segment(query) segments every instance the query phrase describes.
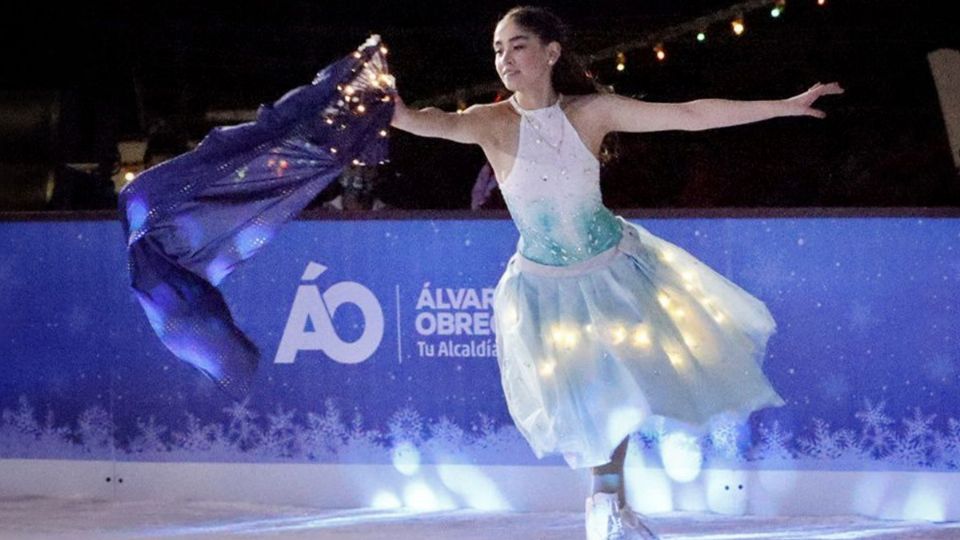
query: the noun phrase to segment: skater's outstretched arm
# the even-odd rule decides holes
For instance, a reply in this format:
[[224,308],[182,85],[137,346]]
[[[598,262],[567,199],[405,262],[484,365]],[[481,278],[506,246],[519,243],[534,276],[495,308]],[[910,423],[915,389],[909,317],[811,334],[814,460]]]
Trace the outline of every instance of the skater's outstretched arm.
[[652,103],[610,94],[601,95],[590,104],[606,131],[643,132],[672,130],[695,131],[745,124],[785,116],[810,116],[823,119],[826,113],[811,106],[820,96],[844,93],[838,82],[827,84],[818,83],[806,91],[790,98],[779,100],[738,101],[722,99],[703,99],[681,103]]
[[447,139],[456,142],[471,144],[481,144],[487,131],[484,127],[489,117],[489,105],[474,105],[461,112],[451,113],[432,107],[417,110],[408,108],[399,96],[394,95],[395,103],[394,115],[390,125],[396,128],[421,136]]

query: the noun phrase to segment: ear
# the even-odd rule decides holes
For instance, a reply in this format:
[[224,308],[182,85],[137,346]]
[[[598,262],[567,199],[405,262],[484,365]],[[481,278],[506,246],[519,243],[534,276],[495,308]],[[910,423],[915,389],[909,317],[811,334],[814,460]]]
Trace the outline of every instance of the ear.
[[559,59],[562,53],[561,45],[558,42],[554,41],[547,45],[547,49],[548,61],[551,65],[555,64]]

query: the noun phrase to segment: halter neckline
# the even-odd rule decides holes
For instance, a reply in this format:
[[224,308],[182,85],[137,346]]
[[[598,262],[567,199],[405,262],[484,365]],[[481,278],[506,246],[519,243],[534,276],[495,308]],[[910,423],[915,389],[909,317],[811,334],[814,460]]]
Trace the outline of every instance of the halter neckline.
[[509,101],[517,113],[522,114],[535,114],[541,112],[550,110],[559,107],[562,101],[564,96],[559,93],[556,101],[552,104],[545,107],[534,109],[526,109],[521,106],[516,98],[515,92],[509,99]]

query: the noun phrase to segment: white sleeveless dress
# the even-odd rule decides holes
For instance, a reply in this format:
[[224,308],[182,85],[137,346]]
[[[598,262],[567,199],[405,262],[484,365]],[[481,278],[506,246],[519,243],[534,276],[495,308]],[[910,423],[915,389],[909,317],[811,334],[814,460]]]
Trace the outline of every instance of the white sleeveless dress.
[[514,167],[499,185],[520,235],[517,252],[510,260],[496,290],[494,312],[502,383],[511,417],[538,457],[560,452],[572,468],[589,467],[607,463],[618,444],[654,414],[699,428],[719,414],[730,413],[744,416],[757,409],[784,403],[761,371],[767,339],[775,332],[775,322],[764,304],[680,248],[612,214],[602,203],[599,185],[599,162],[581,140],[559,105],[528,111],[511,102],[521,117],[517,155]]

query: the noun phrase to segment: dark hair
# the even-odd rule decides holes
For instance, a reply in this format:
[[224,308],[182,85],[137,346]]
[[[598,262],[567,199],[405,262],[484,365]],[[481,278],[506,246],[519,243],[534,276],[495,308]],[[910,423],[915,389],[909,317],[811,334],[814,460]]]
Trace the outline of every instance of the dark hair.
[[557,15],[545,8],[536,6],[517,6],[508,11],[500,20],[511,18],[520,26],[536,34],[540,40],[546,44],[556,42],[560,44],[562,52],[552,72],[552,85],[558,92],[571,95],[597,93],[605,91],[603,87],[596,82],[586,69],[580,59],[573,50],[569,38],[569,28]]
[[[598,83],[587,69],[578,55],[574,52],[569,39],[570,29],[556,14],[545,8],[537,6],[518,6],[509,10],[500,20],[512,18],[516,24],[536,34],[543,43],[558,42],[561,47],[561,54],[551,73],[551,82],[555,90],[561,94],[574,95],[601,93],[609,93],[610,89]],[[619,140],[616,134],[608,134],[600,148],[600,161],[605,164],[616,158],[619,151]]]

